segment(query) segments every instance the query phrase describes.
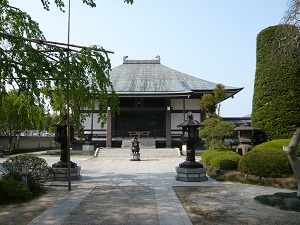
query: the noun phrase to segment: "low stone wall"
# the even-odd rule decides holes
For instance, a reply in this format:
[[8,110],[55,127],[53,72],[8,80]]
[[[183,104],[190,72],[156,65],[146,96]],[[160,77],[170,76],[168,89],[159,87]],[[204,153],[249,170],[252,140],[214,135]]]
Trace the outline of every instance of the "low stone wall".
[[[25,149],[30,149],[34,150],[41,149],[52,149],[55,147],[54,144],[54,137],[28,136],[21,136],[13,140],[12,147],[12,149],[20,150]],[[0,150],[4,150],[8,149],[9,145],[8,138],[7,136],[0,136]]]

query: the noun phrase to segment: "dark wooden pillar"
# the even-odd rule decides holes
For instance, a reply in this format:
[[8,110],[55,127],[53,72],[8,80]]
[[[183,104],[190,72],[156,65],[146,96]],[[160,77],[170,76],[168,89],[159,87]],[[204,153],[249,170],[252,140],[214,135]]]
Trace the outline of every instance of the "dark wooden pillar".
[[106,139],[106,146],[107,148],[111,148],[112,146],[112,114],[109,108],[107,111],[107,124]]
[[171,147],[171,100],[169,99],[167,99],[167,103],[166,118],[166,147]]

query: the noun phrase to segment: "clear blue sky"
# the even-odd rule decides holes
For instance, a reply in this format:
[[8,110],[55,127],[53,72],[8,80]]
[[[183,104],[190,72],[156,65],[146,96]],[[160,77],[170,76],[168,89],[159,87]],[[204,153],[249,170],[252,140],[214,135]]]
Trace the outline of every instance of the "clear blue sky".
[[[205,80],[234,87],[244,87],[244,89],[233,98],[223,102],[221,108],[221,117],[244,116],[252,112],[252,101],[256,62],[256,38],[258,33],[265,28],[279,24],[287,7],[287,0],[135,0],[134,5],[127,5],[121,0],[96,0],[97,8],[91,8],[82,4],[81,0],[71,1],[71,29],[70,42],[74,44],[88,46],[96,44],[116,53],[110,55],[112,67],[122,64],[123,55],[127,55],[131,59],[153,59],[159,54],[161,58],[161,63],[171,68]],[[44,11],[39,0],[10,0],[11,5],[28,12],[34,20],[38,22],[47,39],[52,41],[67,42],[67,13],[62,13],[52,4],[50,12]]]

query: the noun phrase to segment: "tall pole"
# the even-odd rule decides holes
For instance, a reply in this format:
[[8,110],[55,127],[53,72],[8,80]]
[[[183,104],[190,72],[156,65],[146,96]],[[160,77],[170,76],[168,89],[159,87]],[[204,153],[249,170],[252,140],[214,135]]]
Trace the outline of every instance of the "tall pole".
[[[69,92],[69,72],[68,70],[67,77],[67,100],[66,98],[67,104],[66,102],[67,108],[67,146],[68,164],[68,190],[71,191],[71,169],[70,150],[70,138],[71,132],[70,127],[70,123],[69,104],[70,99]],[[71,1],[69,0],[68,5],[68,37],[67,42],[68,46],[68,50],[67,55],[68,53],[68,60],[69,58],[70,50],[69,52],[70,44],[70,17],[71,5]]]

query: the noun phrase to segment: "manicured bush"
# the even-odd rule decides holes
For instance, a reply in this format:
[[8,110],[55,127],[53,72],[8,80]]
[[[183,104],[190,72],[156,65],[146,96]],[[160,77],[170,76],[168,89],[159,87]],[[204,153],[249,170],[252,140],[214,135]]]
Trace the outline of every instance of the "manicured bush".
[[[279,140],[274,140],[270,141],[257,145],[253,147],[252,151],[258,149],[265,149],[272,148],[281,149],[282,151],[283,147],[284,146],[288,146],[290,142],[290,139],[277,139]],[[300,145],[298,145],[297,151],[297,155],[300,156]]]
[[22,165],[28,165],[29,167],[29,173],[28,175],[30,187],[33,188],[39,186],[40,186],[40,181],[43,181],[48,179],[48,178],[51,174],[52,168],[48,166],[47,162],[43,159],[33,155],[29,155],[25,154],[27,155],[21,155],[11,158],[10,158],[3,162],[1,171],[5,174],[5,177],[19,181],[22,181],[22,176],[21,171]]
[[220,169],[229,170],[236,169],[241,156],[231,150],[227,150],[222,149],[218,150],[206,150],[201,156],[203,163],[211,166],[216,169]]
[[1,180],[0,183],[2,190],[6,193],[9,198],[14,199],[30,199],[33,195],[33,194],[28,187],[26,187],[23,183],[16,180],[10,179],[3,179],[5,180]]
[[259,149],[253,150],[243,155],[238,164],[238,171],[245,173],[255,175],[262,177],[274,177],[272,178],[281,177],[287,177],[293,175],[292,169],[288,160],[287,153],[280,149],[274,148],[263,148]]
[[216,169],[233,170],[237,168],[238,164],[239,161],[241,157],[240,155],[233,152],[228,152],[224,154],[220,154],[212,158],[212,159],[210,162],[210,166]]

